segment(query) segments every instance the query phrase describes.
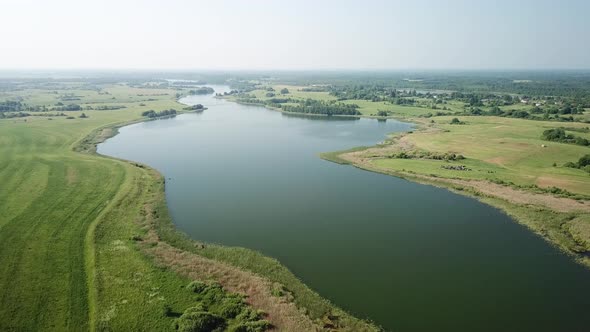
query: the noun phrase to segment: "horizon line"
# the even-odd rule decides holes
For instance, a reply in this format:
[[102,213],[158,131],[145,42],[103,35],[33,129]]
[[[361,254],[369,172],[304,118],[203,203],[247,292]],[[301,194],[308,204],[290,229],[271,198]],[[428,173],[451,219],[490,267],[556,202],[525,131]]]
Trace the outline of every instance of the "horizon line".
[[130,67],[114,67],[110,68],[92,67],[77,67],[73,68],[55,67],[36,67],[4,68],[0,68],[0,72],[37,71],[70,71],[118,72],[132,71],[143,72],[153,72],[157,71],[164,72],[410,72],[415,71],[430,72],[428,71],[437,72],[443,71],[452,72],[512,72],[519,71],[523,72],[530,71],[590,71],[590,67],[552,67],[542,68],[538,67],[530,68],[521,68],[517,67],[511,68],[500,67],[492,68],[446,68],[442,67],[438,68],[433,67],[411,68],[363,68],[359,67],[341,68],[252,68],[238,67],[216,68],[169,68],[155,67],[151,68],[147,67],[136,68]]

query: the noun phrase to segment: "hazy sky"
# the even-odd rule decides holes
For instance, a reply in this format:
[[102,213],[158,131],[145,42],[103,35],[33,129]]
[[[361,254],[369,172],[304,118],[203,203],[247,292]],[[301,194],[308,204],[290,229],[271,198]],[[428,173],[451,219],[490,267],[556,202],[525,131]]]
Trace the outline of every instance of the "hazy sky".
[[287,1],[237,0],[100,0],[0,0],[0,68],[102,68],[191,69],[435,69],[590,68],[590,0],[549,1],[545,0],[429,0],[371,0],[353,1],[291,0]]

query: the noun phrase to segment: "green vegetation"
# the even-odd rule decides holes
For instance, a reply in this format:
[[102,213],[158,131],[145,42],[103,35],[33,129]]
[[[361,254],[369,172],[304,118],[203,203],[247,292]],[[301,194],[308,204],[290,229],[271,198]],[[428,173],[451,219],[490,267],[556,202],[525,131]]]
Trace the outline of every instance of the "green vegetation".
[[[271,327],[270,323],[262,318],[264,313],[252,310],[244,301],[244,297],[237,294],[227,294],[219,284],[214,282],[206,283],[198,281],[194,281],[187,286],[187,290],[196,294],[196,305],[186,309],[179,318],[175,320],[174,325],[175,329],[181,332],[204,332],[216,330],[226,329],[230,331],[243,331],[260,332],[265,331]],[[164,307],[164,313],[167,317],[175,315],[170,307]]]
[[200,111],[202,111],[206,108],[201,104],[198,104],[194,105],[182,108],[185,110]]
[[308,99],[296,105],[286,105],[281,108],[287,112],[297,113],[312,114],[318,114],[330,116],[333,115],[360,115],[360,112],[357,110],[358,106],[353,104],[347,104],[339,103],[332,101],[327,102],[325,101],[317,101],[310,99]]
[[199,87],[197,88],[188,90],[188,94],[193,95],[201,95],[212,94],[215,92],[213,88],[209,87]]
[[588,154],[583,156],[576,162],[568,162],[563,166],[565,167],[576,168],[581,169],[589,173],[590,173],[590,154]]
[[164,117],[175,116],[177,113],[177,111],[173,109],[169,109],[171,110],[162,110],[164,111],[157,112],[153,110],[144,111],[141,115],[145,117],[152,118]]
[[583,146],[587,146],[590,145],[590,141],[587,139],[582,137],[576,136],[570,134],[566,134],[565,130],[562,128],[558,128],[554,129],[550,129],[543,131],[542,138],[546,140],[551,141],[565,143],[575,144]]

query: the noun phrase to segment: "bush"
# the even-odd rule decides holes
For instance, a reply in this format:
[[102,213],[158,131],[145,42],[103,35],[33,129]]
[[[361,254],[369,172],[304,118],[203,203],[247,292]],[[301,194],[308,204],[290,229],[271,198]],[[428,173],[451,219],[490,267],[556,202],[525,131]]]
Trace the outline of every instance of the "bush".
[[262,332],[268,330],[271,326],[271,325],[268,321],[264,320],[257,320],[259,321],[249,322],[243,323],[229,329],[230,332]]
[[187,289],[195,293],[201,293],[205,291],[207,289],[208,285],[202,282],[198,281],[194,281],[188,284],[187,287]]
[[225,324],[225,320],[219,316],[203,311],[193,311],[189,312],[186,312],[180,317],[176,320],[176,329],[180,332],[210,332],[223,327]]
[[543,131],[542,138],[546,140],[559,142],[563,143],[578,144],[576,145],[586,146],[590,145],[590,141],[587,139],[582,137],[576,136],[570,134],[566,134],[565,130],[562,128],[558,128],[554,129],[550,129]]
[[220,309],[220,314],[222,317],[230,319],[235,317],[242,312],[245,306],[243,300],[240,296],[236,295],[235,296],[227,297],[222,301]]
[[577,163],[571,162],[566,162],[564,165],[564,167],[576,168],[584,169],[582,170],[587,170],[588,168],[586,167],[590,166],[590,154],[589,154],[582,156],[578,161]]

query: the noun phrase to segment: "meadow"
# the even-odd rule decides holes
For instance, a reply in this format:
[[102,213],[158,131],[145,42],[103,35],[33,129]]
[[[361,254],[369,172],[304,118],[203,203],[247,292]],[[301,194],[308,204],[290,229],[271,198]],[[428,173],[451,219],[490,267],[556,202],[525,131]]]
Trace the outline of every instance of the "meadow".
[[[546,121],[535,121],[496,117],[457,117],[465,124],[457,125],[450,124],[451,116],[433,118],[434,123],[425,123],[429,127],[437,130],[424,130],[405,136],[400,140],[412,150],[462,154],[468,159],[451,161],[424,159],[405,159],[393,158],[374,161],[377,165],[395,169],[410,169],[421,174],[436,174],[442,177],[452,177],[511,182],[520,186],[535,185],[543,188],[556,187],[575,193],[590,195],[590,174],[580,169],[564,167],[564,163],[576,161],[585,154],[590,153],[590,149],[584,146],[546,141],[541,138],[543,130],[561,127],[564,124]],[[464,172],[440,168],[446,164],[465,165],[473,170]],[[586,128],[587,124],[575,123],[569,127]]]

